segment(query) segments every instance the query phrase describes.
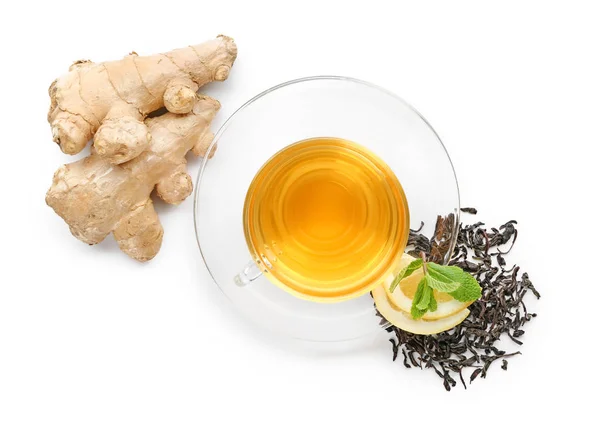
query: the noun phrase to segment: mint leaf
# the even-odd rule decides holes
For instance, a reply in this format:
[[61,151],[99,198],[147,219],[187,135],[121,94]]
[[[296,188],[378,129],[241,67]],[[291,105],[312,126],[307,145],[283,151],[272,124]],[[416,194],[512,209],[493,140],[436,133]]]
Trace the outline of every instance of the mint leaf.
[[443,266],[432,263],[428,263],[427,266],[428,274],[435,279],[441,278],[444,283],[450,282],[454,283],[458,283],[458,285],[455,289],[448,291],[441,290],[435,287],[439,291],[447,292],[449,294],[458,301],[465,302],[475,301],[481,297],[481,288],[475,278],[470,274],[455,266]]
[[411,310],[411,316],[415,319],[421,318],[427,311],[427,309],[419,309],[417,306],[423,297],[426,288],[425,277],[419,283],[417,289],[413,298]]
[[459,288],[453,292],[449,293],[452,297],[459,301],[464,302],[469,302],[477,300],[481,297],[482,293],[480,285],[474,277],[467,273],[464,274],[468,275],[463,279]]
[[411,309],[410,307],[410,314],[413,318],[414,319],[419,319],[424,315],[427,313],[427,309],[420,309],[415,306],[414,305]]
[[434,312],[436,311],[438,307],[437,302],[433,294],[432,293],[430,300],[429,306],[428,309],[430,312]]
[[422,259],[417,259],[412,261],[409,265],[402,270],[400,272],[395,278],[390,286],[390,292],[394,291],[402,279],[403,279],[409,276],[414,272],[420,268],[421,268],[423,263]]
[[441,292],[448,293],[456,290],[460,287],[460,283],[449,279],[432,268],[430,270],[428,263],[428,272],[426,277],[427,279],[427,285],[432,288]]
[[455,282],[462,282],[465,276],[472,277],[471,275],[459,267],[455,266],[444,266],[429,262],[427,265],[428,268],[431,267],[431,269],[444,276],[447,280]]
[[433,292],[432,288],[428,285],[426,280],[423,291],[423,293],[421,298],[417,303],[416,307],[420,310],[424,310],[427,311],[429,307],[431,298],[433,298]]
[[414,307],[412,307],[411,310],[411,315],[413,318],[414,319],[419,319],[423,316],[424,316],[427,311],[428,310],[419,310],[418,308]]

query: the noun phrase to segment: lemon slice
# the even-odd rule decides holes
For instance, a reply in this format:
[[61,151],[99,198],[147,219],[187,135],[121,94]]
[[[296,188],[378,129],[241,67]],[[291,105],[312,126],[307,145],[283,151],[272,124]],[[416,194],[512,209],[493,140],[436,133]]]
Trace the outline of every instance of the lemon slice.
[[431,321],[420,319],[413,319],[410,314],[396,308],[391,304],[384,286],[378,286],[372,292],[373,297],[378,311],[393,325],[405,331],[415,334],[427,335],[439,333],[450,329],[461,323],[470,313],[469,309],[464,309],[454,314],[444,318]]
[[[394,307],[410,315],[413,298],[419,283],[423,277],[423,273],[422,269],[416,271],[408,277],[402,280],[392,293],[390,290],[390,286],[394,278],[398,273],[412,262],[416,258],[404,253],[393,275],[388,277],[384,282],[384,286],[387,296]],[[425,320],[436,320],[448,317],[458,313],[469,306],[472,302],[467,303],[458,301],[448,294],[439,292],[434,289],[433,294],[437,302],[437,310],[433,312],[428,312],[421,318]]]

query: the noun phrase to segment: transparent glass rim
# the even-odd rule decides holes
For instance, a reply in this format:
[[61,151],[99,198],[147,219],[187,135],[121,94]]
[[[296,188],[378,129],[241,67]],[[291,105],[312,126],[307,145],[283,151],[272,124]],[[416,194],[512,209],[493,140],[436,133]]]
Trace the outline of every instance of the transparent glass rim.
[[[235,117],[256,101],[275,91],[292,85],[321,80],[325,81],[330,80],[344,81],[368,87],[379,91],[393,98],[402,103],[416,114],[432,132],[443,149],[450,165],[453,174],[457,197],[458,204],[456,213],[454,230],[450,246],[448,259],[444,260],[448,262],[454,250],[457,240],[461,209],[460,190],[455,169],[447,149],[440,137],[433,127],[423,115],[418,110],[405,100],[394,93],[378,85],[362,80],[351,77],[331,75],[318,75],[299,78],[284,82],[271,87],[261,92],[247,101],[234,111],[226,120],[215,134],[212,142],[206,152],[210,152],[218,142],[221,136],[227,129]],[[199,189],[209,158],[204,157],[196,179],[194,191],[193,209],[194,229],[197,243],[203,262],[213,281],[225,297],[231,301],[225,291],[219,286],[215,277],[205,257],[199,237],[199,227],[197,216],[199,205]],[[389,327],[389,323],[385,323],[381,325],[382,329]],[[355,340],[361,337],[355,338],[346,340]]]

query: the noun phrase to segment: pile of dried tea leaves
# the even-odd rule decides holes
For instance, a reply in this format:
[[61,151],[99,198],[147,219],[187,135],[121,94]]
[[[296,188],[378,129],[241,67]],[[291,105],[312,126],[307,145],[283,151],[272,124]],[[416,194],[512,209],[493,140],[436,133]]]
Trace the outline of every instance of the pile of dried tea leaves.
[[[390,340],[393,346],[393,361],[402,353],[404,367],[432,368],[443,381],[444,387],[449,391],[460,380],[466,389],[466,384],[463,370],[468,369],[470,383],[478,377],[485,378],[491,363],[502,359],[501,369],[507,370],[508,358],[521,353],[517,352],[508,353],[500,348],[500,338],[505,336],[517,344],[522,345],[520,338],[525,332],[521,327],[537,315],[528,311],[523,298],[530,292],[539,299],[540,295],[531,282],[527,273],[520,273],[519,266],[506,267],[504,256],[512,249],[517,237],[516,221],[511,220],[498,228],[485,229],[483,223],[479,222],[469,225],[456,225],[455,215],[451,214],[445,217],[438,217],[434,237],[428,238],[417,231],[411,230],[408,243],[408,253],[416,257],[423,251],[432,262],[442,262],[449,249],[453,231],[458,233],[456,245],[450,257],[449,264],[459,266],[477,279],[482,289],[482,297],[470,306],[470,315],[456,328],[434,335],[417,335],[406,332],[394,326],[390,326],[387,331],[395,335]],[[473,214],[478,212],[473,208],[464,208],[463,212]],[[503,252],[500,247],[507,245],[507,249]],[[388,322],[382,318],[382,324]]]

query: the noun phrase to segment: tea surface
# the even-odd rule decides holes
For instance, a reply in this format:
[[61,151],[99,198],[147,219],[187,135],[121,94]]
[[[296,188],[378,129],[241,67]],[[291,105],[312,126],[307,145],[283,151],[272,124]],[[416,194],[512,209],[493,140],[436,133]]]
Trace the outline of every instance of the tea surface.
[[248,190],[244,210],[244,227],[248,246],[269,280],[296,295],[307,299],[321,301],[336,301],[355,297],[370,290],[391,271],[404,250],[409,230],[409,217],[406,199],[398,179],[384,162],[364,147],[346,140],[334,138],[315,138],[292,144],[276,154],[259,170]]

